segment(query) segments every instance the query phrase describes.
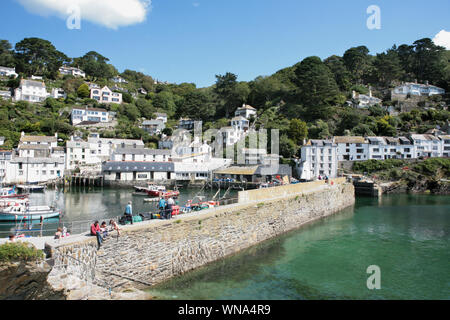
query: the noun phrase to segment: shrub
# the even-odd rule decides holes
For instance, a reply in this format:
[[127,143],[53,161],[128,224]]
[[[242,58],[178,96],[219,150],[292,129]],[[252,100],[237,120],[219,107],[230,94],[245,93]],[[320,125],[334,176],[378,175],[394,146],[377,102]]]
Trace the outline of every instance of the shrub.
[[40,250],[36,249],[32,244],[24,242],[11,242],[0,245],[0,261],[31,261],[40,260],[44,258],[44,253]]

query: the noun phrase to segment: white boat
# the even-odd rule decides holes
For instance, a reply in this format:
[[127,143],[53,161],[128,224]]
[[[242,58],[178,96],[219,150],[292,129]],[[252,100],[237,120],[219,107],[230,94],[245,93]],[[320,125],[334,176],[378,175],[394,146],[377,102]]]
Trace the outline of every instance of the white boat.
[[17,185],[16,187],[22,191],[23,192],[41,192],[45,190],[46,188],[46,186],[44,185]]
[[0,221],[20,221],[25,220],[25,221],[45,219],[59,217],[61,213],[58,209],[48,206],[30,206],[22,204],[11,206],[0,210]]
[[0,199],[0,208],[4,208],[13,206],[18,205],[26,205],[29,201],[29,199],[28,198],[22,199],[14,198],[11,198],[7,199]]

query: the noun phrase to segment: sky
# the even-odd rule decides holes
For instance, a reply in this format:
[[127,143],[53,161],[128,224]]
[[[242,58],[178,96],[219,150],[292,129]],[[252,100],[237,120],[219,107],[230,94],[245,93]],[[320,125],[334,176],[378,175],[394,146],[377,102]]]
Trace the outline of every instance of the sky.
[[[156,79],[173,83],[191,82],[202,88],[215,83],[215,75],[231,72],[237,75],[239,81],[249,81],[259,76],[270,75],[283,68],[291,66],[309,56],[317,56],[324,59],[334,54],[342,56],[347,49],[361,45],[367,46],[372,54],[380,53],[396,44],[411,44],[416,40],[427,37],[450,49],[450,0],[344,0],[317,0],[313,1],[291,0],[2,0],[0,6],[3,14],[0,23],[0,39],[7,39],[13,45],[26,37],[38,37],[51,41],[56,48],[70,57],[79,57],[92,50],[109,58],[111,63],[121,72],[127,69],[139,71],[149,75]],[[379,20],[374,19],[375,11],[367,11],[373,4],[379,8]],[[368,19],[370,26],[379,21],[379,28],[368,27]]]

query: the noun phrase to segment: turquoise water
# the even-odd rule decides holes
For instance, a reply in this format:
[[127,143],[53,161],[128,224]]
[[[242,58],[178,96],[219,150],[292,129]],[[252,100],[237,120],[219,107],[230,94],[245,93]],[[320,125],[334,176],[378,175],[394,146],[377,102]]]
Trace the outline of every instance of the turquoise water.
[[[263,243],[230,257],[191,272],[149,289],[150,293],[160,299],[343,299],[450,299],[450,196],[414,195],[391,195],[381,199],[359,198],[354,208],[347,209],[338,214]],[[378,265],[381,271],[381,290],[369,290],[366,285],[369,275],[366,271],[369,265]]]

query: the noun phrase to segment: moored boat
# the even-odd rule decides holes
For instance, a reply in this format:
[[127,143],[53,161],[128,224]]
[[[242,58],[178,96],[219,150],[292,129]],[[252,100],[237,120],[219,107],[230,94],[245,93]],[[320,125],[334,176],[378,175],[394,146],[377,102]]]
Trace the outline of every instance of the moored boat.
[[46,219],[51,218],[59,217],[61,213],[58,209],[48,206],[29,206],[27,205],[19,204],[17,205],[11,206],[0,210],[0,221],[20,221],[25,220],[25,221]]
[[146,188],[146,192],[147,192],[149,196],[157,197],[167,192],[165,186],[151,185],[150,184],[148,188]]
[[22,199],[17,199],[13,198],[7,199],[0,199],[0,208],[4,208],[13,206],[18,205],[25,205],[27,204],[29,200],[28,198]]
[[1,188],[0,191],[0,199],[15,199],[13,198],[20,199],[24,199],[28,197],[28,194],[18,194],[16,190],[16,189],[15,185],[13,188]]
[[23,192],[43,192],[46,188],[46,186],[44,185],[17,185],[17,189],[21,190]]

